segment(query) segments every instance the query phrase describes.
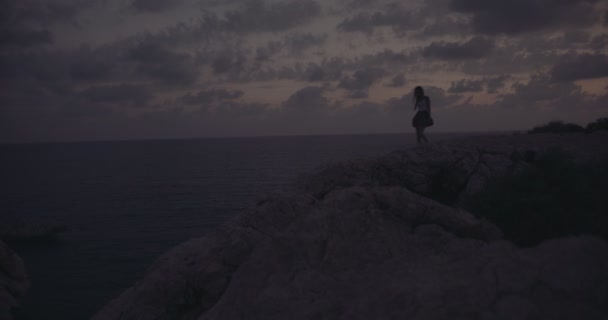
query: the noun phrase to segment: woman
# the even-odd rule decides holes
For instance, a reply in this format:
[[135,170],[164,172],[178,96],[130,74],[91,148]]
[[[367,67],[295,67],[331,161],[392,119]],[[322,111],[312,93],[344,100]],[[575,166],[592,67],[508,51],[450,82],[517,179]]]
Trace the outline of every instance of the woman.
[[423,88],[418,85],[414,90],[413,103],[414,101],[414,110],[417,110],[416,114],[413,119],[411,124],[416,128],[417,140],[418,144],[428,141],[424,133],[425,128],[433,125],[433,121],[431,117],[431,105],[429,97],[425,96]]

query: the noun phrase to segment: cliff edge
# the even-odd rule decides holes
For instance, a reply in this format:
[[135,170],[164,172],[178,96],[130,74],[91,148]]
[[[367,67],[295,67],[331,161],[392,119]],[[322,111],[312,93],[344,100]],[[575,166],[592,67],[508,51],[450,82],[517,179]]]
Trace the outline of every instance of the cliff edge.
[[248,211],[206,236],[183,243],[161,256],[142,279],[100,310],[92,319],[477,319],[608,319],[608,244],[600,238],[587,235],[547,240],[533,247],[521,248],[504,239],[498,227],[460,208],[460,204],[466,196],[478,192],[492,179],[517,173],[533,163],[537,156],[556,148],[570,152],[579,163],[606,163],[608,134],[552,135],[483,137],[435,144],[392,153],[381,158],[330,165],[299,181],[295,192],[270,194]]

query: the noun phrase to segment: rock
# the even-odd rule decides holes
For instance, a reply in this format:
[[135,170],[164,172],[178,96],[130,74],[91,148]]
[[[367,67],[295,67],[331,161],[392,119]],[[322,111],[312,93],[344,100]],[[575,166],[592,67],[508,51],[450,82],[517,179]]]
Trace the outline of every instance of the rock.
[[[513,155],[519,150],[543,153],[543,148],[518,137],[499,138],[444,144],[393,153],[380,159],[340,164],[328,167],[300,182],[299,192],[271,194],[248,211],[205,237],[189,241],[169,251],[156,261],[144,278],[100,310],[93,319],[404,319],[608,319],[608,244],[599,238],[585,236],[548,240],[535,247],[522,249],[503,239],[497,227],[461,209],[443,204],[425,196],[438,188],[453,189],[460,193],[473,192],[491,178],[506,174],[527,162]],[[441,173],[450,176],[438,187],[435,174],[446,168],[454,169]]]
[[412,191],[450,205],[458,205],[468,196],[477,193],[490,181],[496,178],[519,172],[542,155],[557,150],[569,154],[575,162],[588,163],[608,160],[608,148],[604,147],[608,139],[608,133],[596,133],[592,134],[546,134],[503,136],[484,136],[431,144],[396,152],[374,159],[347,162],[326,166],[314,174],[301,178],[298,184],[300,190],[321,198],[336,189],[352,186],[399,186],[407,188]]
[[29,286],[29,281],[22,261],[19,256],[1,241],[0,242],[0,319],[12,319],[11,310],[18,307],[20,299],[24,296]]

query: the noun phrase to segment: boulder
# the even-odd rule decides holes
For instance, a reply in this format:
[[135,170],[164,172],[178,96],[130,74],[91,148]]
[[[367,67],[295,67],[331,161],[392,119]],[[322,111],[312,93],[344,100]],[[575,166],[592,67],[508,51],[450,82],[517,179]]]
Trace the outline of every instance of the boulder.
[[4,243],[0,240],[0,319],[12,319],[11,311],[15,308],[19,306],[19,301],[25,294],[29,286],[29,281],[21,258]]

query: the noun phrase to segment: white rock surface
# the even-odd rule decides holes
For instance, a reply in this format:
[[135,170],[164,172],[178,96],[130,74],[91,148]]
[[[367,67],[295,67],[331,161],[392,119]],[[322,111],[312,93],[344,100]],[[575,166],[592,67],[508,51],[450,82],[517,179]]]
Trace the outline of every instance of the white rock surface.
[[[540,152],[554,142],[576,148],[576,142],[550,137],[509,137],[487,138],[456,144],[442,144],[395,153],[377,160],[328,167],[301,184],[300,193],[270,195],[249,211],[205,237],[189,241],[171,250],[156,261],[144,278],[100,310],[92,319],[455,319],[608,319],[608,244],[603,240],[589,236],[549,240],[536,247],[521,249],[504,240],[496,227],[460,209],[444,205],[421,195],[430,189],[427,175],[443,168],[446,163],[457,170],[446,171],[467,183],[458,186],[461,192],[472,192],[493,176],[507,174],[526,162],[518,158],[517,152]],[[608,136],[595,136],[584,143],[607,141]]]

